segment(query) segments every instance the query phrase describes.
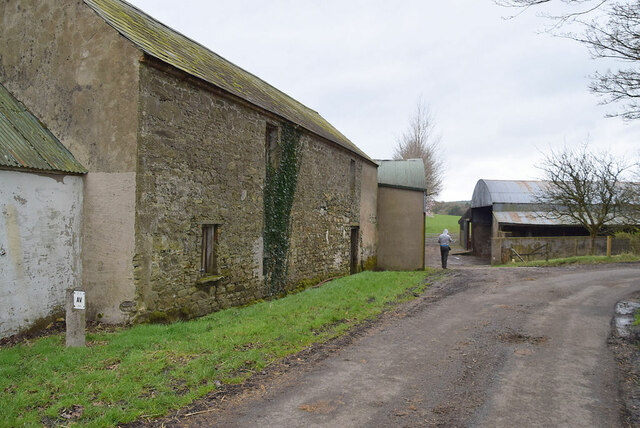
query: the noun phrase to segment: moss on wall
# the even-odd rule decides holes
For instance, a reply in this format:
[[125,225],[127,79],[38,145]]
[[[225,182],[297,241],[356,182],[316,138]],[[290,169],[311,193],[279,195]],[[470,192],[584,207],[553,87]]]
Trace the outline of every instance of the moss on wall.
[[300,142],[301,130],[297,127],[285,122],[282,126],[281,149],[281,161],[275,166],[267,163],[267,169],[264,193],[264,254],[263,258],[266,295],[274,296],[285,292],[288,267],[288,260],[291,229],[291,214],[297,186],[299,169],[299,159],[302,146]]
[[371,271],[376,270],[377,266],[377,257],[375,256],[371,256],[373,257],[369,257],[363,262],[362,267],[362,269],[366,271]]

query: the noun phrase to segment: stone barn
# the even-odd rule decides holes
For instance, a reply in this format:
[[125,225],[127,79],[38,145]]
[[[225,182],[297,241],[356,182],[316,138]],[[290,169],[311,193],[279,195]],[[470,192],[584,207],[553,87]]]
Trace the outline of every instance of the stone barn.
[[474,255],[488,258],[492,258],[492,238],[505,237],[544,237],[567,236],[584,236],[589,234],[583,226],[576,225],[574,221],[550,218],[547,209],[536,203],[536,196],[544,189],[545,181],[490,180],[482,179],[477,182],[472,196],[471,207],[460,220],[461,228],[460,242],[470,242]]
[[138,320],[188,318],[262,298],[274,284],[287,290],[303,284],[375,266],[376,250],[377,165],[319,114],[250,73],[168,27],[122,0],[16,0],[0,4],[4,24],[0,28],[0,81],[37,116],[88,171],[83,180],[83,224],[73,226],[82,233],[81,282],[87,293],[88,319],[117,323]]
[[396,270],[409,270],[424,269],[425,265],[425,180],[424,163],[420,158],[409,160],[379,160],[378,179],[378,237],[379,241],[377,264],[379,269]]
[[81,280],[81,242],[83,183],[82,175],[87,171],[45,126],[0,84],[0,338],[26,329],[43,327],[56,318],[64,314],[65,290],[79,287]]

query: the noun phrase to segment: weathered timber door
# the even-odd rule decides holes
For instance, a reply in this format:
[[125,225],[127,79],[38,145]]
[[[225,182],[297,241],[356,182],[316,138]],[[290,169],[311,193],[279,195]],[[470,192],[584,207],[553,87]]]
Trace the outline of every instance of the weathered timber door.
[[356,227],[351,227],[350,256],[350,273],[353,274],[358,272],[358,259],[359,227],[355,226]]

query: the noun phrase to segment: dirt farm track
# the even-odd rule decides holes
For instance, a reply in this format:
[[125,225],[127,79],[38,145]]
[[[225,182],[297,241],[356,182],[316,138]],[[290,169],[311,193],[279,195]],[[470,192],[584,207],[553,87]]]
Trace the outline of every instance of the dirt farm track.
[[489,427],[540,426],[611,427],[636,425],[621,395],[627,376],[611,346],[611,321],[614,303],[640,291],[640,263],[556,268],[493,268],[485,266],[453,266],[440,281],[434,284],[421,296],[346,337],[301,354],[259,374],[246,385],[234,391],[222,392],[176,414],[150,424],[158,426],[280,426],[297,427],[320,426],[485,426]]

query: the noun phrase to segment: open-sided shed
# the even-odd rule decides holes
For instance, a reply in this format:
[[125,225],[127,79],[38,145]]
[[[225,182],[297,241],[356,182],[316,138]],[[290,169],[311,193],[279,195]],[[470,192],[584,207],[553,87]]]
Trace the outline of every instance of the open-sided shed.
[[524,237],[577,236],[587,234],[586,230],[571,219],[554,217],[550,216],[547,209],[538,203],[537,197],[547,185],[545,181],[492,180],[480,179],[476,184],[471,203],[471,208],[460,221],[461,227],[461,242],[470,241],[474,254],[483,257],[491,257],[491,239],[498,237]]

